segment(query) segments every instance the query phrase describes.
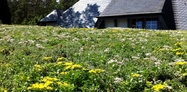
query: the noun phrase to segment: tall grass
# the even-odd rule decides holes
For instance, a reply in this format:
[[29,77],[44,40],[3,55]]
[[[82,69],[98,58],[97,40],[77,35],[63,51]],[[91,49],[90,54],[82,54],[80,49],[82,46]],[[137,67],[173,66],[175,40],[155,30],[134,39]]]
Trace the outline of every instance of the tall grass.
[[186,52],[187,48],[187,32],[180,30],[156,30],[134,29],[111,28],[105,29],[68,28],[52,27],[25,26],[15,25],[1,25],[0,28],[0,91],[7,92],[13,91],[14,92],[20,92],[24,91],[28,92],[37,91],[41,92],[45,91],[50,92],[57,92],[61,91],[68,92],[76,92],[80,91],[87,92],[145,92],[183,92],[187,91],[187,78],[186,80],[187,72],[187,56]]

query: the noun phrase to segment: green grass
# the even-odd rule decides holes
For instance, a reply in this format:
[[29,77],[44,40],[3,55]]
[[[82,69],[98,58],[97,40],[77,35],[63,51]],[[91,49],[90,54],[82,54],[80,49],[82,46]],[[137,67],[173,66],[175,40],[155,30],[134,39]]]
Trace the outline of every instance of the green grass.
[[50,92],[77,92],[81,91],[86,92],[155,92],[187,92],[187,62],[187,31],[177,30],[156,30],[134,29],[111,28],[105,29],[70,28],[50,27],[27,26],[15,25],[0,25],[0,91],[5,92],[32,92],[34,91],[41,92],[45,91]]

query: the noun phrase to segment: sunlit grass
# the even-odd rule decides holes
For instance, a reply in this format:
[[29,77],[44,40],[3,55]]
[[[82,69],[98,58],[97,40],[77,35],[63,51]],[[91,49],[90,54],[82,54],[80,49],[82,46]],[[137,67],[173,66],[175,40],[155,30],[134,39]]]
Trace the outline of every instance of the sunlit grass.
[[163,92],[183,92],[187,91],[186,87],[187,65],[186,63],[187,59],[187,32],[180,30],[153,30],[122,28],[95,29],[79,28],[44,27],[15,25],[0,25],[0,91],[5,92],[20,92],[24,91],[28,92],[37,91],[60,92],[58,91],[71,92],[83,91],[86,92],[96,92],[100,91],[109,92]]

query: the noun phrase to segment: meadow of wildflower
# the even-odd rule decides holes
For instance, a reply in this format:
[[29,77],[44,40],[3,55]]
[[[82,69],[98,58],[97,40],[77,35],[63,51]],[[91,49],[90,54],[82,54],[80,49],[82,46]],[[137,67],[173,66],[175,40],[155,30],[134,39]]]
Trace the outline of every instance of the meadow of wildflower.
[[119,28],[112,28],[100,29],[74,28],[48,27],[13,25],[0,25],[0,92],[74,92],[186,92],[187,90],[187,41],[187,31],[179,30],[154,30]]

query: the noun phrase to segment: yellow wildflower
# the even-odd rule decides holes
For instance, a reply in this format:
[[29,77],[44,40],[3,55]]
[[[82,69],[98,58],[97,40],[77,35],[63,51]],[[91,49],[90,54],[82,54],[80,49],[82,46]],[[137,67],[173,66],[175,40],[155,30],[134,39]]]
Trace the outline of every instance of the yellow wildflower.
[[179,56],[184,54],[184,52],[177,51],[176,54],[177,55]]
[[0,92],[9,92],[5,89],[0,87]]
[[63,57],[61,57],[57,59],[57,62],[62,61],[67,61],[67,58]]
[[57,62],[62,61],[65,59],[62,57],[60,58],[59,59],[58,57]]
[[89,73],[95,73],[95,74],[104,72],[106,70],[98,69],[93,69],[89,70]]
[[44,85],[47,86],[48,86],[54,82],[50,81],[46,81]]
[[150,87],[151,86],[153,85],[151,81],[146,81],[146,86]]
[[62,65],[66,66],[70,66],[74,64],[71,62],[66,62],[63,64]]
[[30,90],[53,90],[53,88],[49,86],[51,84],[47,83],[48,84],[44,83],[37,83],[33,84],[29,87],[27,88]]
[[164,88],[168,85],[164,84],[157,84],[153,86],[152,89],[157,92],[159,92],[161,90],[166,89]]
[[49,86],[45,88],[48,90],[53,90],[53,88]]
[[184,43],[182,42],[178,42],[173,45],[177,46],[180,46]]
[[179,75],[183,76],[187,76],[187,73],[182,73]]
[[61,87],[70,87],[73,86],[65,82],[57,82],[57,84]]
[[41,65],[37,64],[36,65],[35,63],[34,68],[36,71],[41,71],[42,67]]
[[181,48],[177,48],[172,50],[173,52],[182,51],[182,49]]
[[119,31],[115,30],[112,30],[113,33],[114,31],[114,33]]
[[78,64],[73,64],[75,65],[72,65],[71,69],[78,69],[82,68],[82,66]]
[[64,62],[57,62],[57,65],[59,65],[63,63]]
[[56,78],[52,78],[48,76],[46,78],[45,76],[42,80],[42,83],[37,83],[33,84],[29,87],[27,88],[30,90],[43,90],[41,91],[46,90],[44,91],[49,90],[53,90],[53,88],[49,85],[53,84],[53,82],[58,80],[60,80]]
[[71,68],[71,66],[67,66],[63,69],[66,70],[72,69]]
[[82,66],[78,64],[74,64],[71,62],[67,62],[64,64],[62,65],[66,65],[65,66],[64,70],[66,70],[73,69],[71,70],[76,69],[81,69],[82,67]]
[[183,61],[178,61],[174,63],[177,65],[183,65],[187,64],[187,62]]
[[133,77],[139,77],[141,75],[136,73],[131,76]]
[[10,64],[6,63],[5,65],[6,67],[10,66]]
[[64,75],[68,74],[68,72],[62,72],[59,74]]
[[40,68],[41,66],[39,64],[35,64],[34,67]]
[[43,57],[43,60],[48,61],[49,61],[53,58],[51,57]]
[[45,89],[44,83],[34,83],[36,84],[31,84],[33,85],[29,88],[34,89],[38,89],[42,90]]
[[55,81],[60,80],[56,78],[52,78],[48,76],[46,77],[45,77],[41,80],[45,82],[50,81]]

